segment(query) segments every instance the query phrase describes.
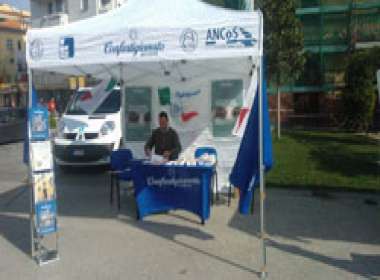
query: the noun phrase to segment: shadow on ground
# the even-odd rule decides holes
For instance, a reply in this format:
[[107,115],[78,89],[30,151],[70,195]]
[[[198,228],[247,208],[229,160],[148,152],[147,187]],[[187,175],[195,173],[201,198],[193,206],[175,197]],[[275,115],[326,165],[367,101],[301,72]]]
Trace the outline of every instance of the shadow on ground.
[[[341,241],[351,243],[380,245],[380,207],[376,205],[367,205],[364,198],[368,196],[372,198],[373,194],[364,195],[352,194],[338,194],[325,197],[314,197],[311,192],[291,190],[281,190],[271,189],[267,192],[265,220],[267,234],[273,238],[285,239],[298,242],[307,246],[311,239],[330,241]],[[380,255],[361,255],[351,251],[351,260],[332,258],[314,251],[309,251],[301,247],[286,244],[270,239],[267,245],[287,253],[300,256],[365,277],[371,277],[380,276]],[[243,216],[236,212],[229,222],[229,226],[236,229],[259,237],[260,229],[258,191],[255,200],[254,216]]]
[[[176,236],[183,235],[192,237],[201,240],[207,240],[214,239],[214,236],[199,229],[200,225],[197,218],[192,219],[173,212],[170,212],[166,214],[174,217],[178,219],[182,219],[191,224],[188,226],[184,226],[146,220],[142,221],[138,221],[134,218],[130,220],[131,216],[127,214],[128,218],[119,220],[146,232],[150,233],[165,239],[179,246],[190,250],[218,261],[226,265],[229,265],[241,270],[249,272],[258,276],[259,272],[254,270],[239,263],[212,253],[204,249],[193,246],[176,239]],[[129,197],[127,204],[127,208],[122,211],[123,213],[130,213],[135,211],[132,199]]]
[[29,236],[30,230],[30,223],[28,218],[18,217],[12,217],[5,215],[0,214],[0,235],[7,240],[22,252],[27,255],[30,256],[31,241]]
[[376,277],[380,276],[380,255],[368,255],[351,253],[351,260],[334,258],[313,252],[302,248],[298,246],[285,244],[280,243],[273,240],[268,240],[268,246],[272,247],[287,253],[300,256],[331,266],[341,269],[368,279],[379,279]]

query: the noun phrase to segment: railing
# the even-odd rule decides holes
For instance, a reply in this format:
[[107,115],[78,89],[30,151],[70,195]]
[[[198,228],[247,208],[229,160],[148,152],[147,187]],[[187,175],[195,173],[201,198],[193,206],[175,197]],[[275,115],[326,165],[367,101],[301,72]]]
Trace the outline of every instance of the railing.
[[40,18],[38,18],[32,19],[32,27],[36,28],[40,28],[53,26],[64,25],[68,23],[68,15],[65,13],[57,13],[55,14],[47,15]]

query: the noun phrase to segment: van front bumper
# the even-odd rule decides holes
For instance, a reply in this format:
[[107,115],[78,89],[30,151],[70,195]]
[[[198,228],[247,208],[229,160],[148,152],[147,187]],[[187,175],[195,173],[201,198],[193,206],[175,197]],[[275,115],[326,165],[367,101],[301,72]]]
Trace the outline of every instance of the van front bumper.
[[62,165],[101,165],[110,163],[110,157],[112,150],[113,152],[114,145],[113,143],[107,144],[69,144],[71,145],[55,143],[54,147],[55,157],[57,164]]

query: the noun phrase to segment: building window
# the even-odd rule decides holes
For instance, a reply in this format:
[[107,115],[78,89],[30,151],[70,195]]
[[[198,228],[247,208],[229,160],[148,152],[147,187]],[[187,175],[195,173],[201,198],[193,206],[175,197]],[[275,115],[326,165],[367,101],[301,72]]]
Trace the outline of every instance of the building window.
[[99,0],[101,1],[101,5],[104,6],[108,6],[106,5],[110,4],[111,0]]
[[49,2],[47,7],[48,9],[48,14],[52,14],[53,12],[53,3],[51,2]]
[[19,52],[20,51],[22,50],[22,45],[20,40],[18,40],[17,44]]
[[56,0],[56,12],[58,13],[62,13],[64,10],[64,4],[63,0]]
[[14,64],[15,62],[14,58],[10,58],[9,62],[10,64]]
[[6,48],[9,50],[13,50],[13,41],[11,39],[7,39],[6,42]]
[[83,12],[88,10],[88,0],[81,0],[80,3],[80,10]]

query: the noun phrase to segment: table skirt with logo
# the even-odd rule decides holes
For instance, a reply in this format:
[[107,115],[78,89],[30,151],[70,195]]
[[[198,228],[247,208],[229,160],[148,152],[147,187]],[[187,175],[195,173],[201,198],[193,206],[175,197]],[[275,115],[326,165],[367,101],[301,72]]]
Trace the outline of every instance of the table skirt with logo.
[[155,165],[147,163],[139,163],[135,162],[132,166],[132,177],[135,189],[135,196],[137,204],[138,216],[139,220],[150,214],[158,213],[177,209],[186,210],[199,216],[203,225],[210,216],[210,184],[212,183],[213,167],[207,166],[201,166]]

